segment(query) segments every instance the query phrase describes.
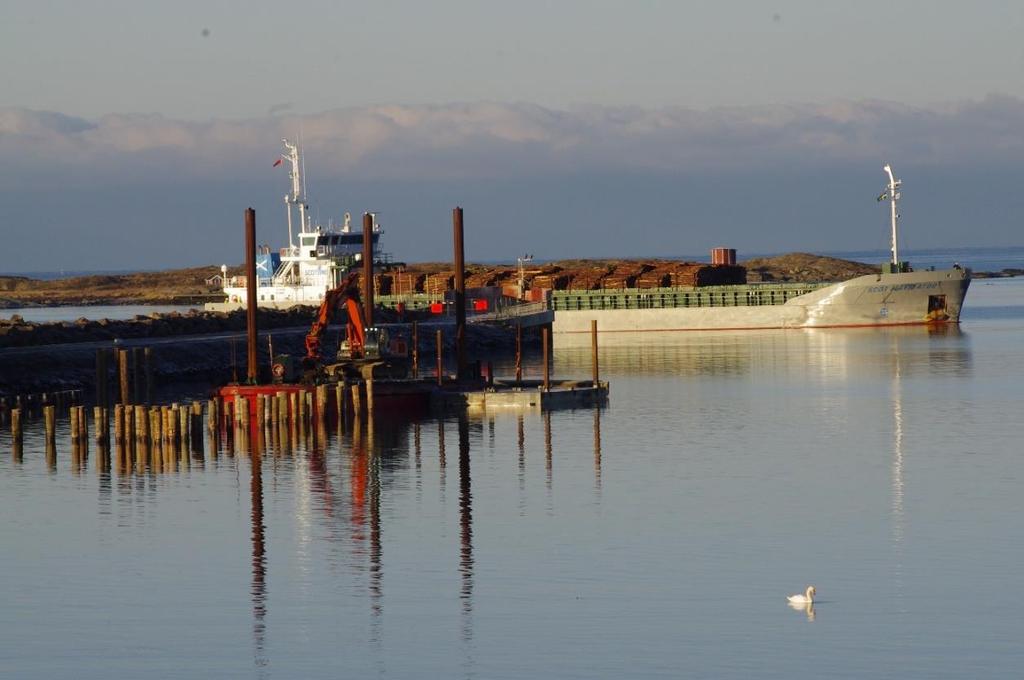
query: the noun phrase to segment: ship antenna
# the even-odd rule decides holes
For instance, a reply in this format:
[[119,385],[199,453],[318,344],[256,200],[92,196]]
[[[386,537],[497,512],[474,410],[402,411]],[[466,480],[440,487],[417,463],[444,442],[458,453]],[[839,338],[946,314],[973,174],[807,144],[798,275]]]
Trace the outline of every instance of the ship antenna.
[[895,179],[890,165],[886,164],[883,169],[887,174],[889,178],[887,189],[879,198],[879,200],[884,200],[888,197],[890,203],[891,223],[891,245],[892,263],[895,267],[894,271],[899,271],[900,267],[900,263],[898,251],[898,228],[897,223],[899,215],[897,211],[897,203],[901,196],[900,192],[901,180]]
[[[307,189],[305,167],[305,159],[303,154],[301,159],[302,173],[302,189],[304,197],[308,196],[307,195]],[[299,139],[299,143],[300,149],[303,145],[303,136],[301,123],[300,124]]]

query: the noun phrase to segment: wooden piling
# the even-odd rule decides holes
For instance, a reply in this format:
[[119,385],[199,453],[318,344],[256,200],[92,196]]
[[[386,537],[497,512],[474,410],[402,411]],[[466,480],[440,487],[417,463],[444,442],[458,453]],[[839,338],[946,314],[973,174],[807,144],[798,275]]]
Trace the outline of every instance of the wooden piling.
[[285,427],[288,419],[288,408],[287,393],[280,391],[275,394],[275,419],[279,428]]
[[151,438],[151,459],[155,461],[161,457],[162,427],[162,414],[159,406],[152,406],[149,410],[149,418]]
[[94,406],[93,409],[94,431],[95,440],[97,444],[104,444],[106,439],[106,426],[107,424],[104,409],[102,406]]
[[327,385],[316,385],[316,416],[320,422],[326,422],[328,403],[328,396]]
[[124,442],[124,406],[120,404],[114,405],[114,441],[120,444]]
[[78,429],[76,407],[71,406],[68,412],[69,432],[71,441],[74,443],[78,441],[80,435]]
[[303,393],[301,394],[296,394],[295,399],[297,407],[296,411],[298,422],[305,423],[307,415],[306,404],[306,399],[307,393]]
[[48,444],[55,441],[55,433],[56,407],[52,405],[44,406],[43,410],[45,431],[45,439]]
[[189,435],[189,413],[190,407],[187,405],[181,405],[178,410],[179,427],[180,435],[180,441],[183,449],[186,449]]
[[356,421],[360,420],[362,416],[362,409],[360,391],[360,387],[358,383],[353,383],[351,389],[353,416]]
[[365,383],[366,387],[367,403],[367,413],[369,417],[372,417],[374,410],[374,382],[372,377],[366,379]]
[[130,402],[129,363],[129,359],[128,355],[129,351],[125,348],[118,351],[119,378],[120,398],[121,403],[126,405]]
[[266,401],[264,394],[256,394],[256,426],[258,430],[263,430],[266,421],[265,412]]
[[15,408],[10,411],[11,419],[11,432],[13,443],[20,443],[23,441],[22,420],[22,410],[19,408]]
[[211,432],[215,432],[217,429],[217,424],[218,420],[217,415],[217,399],[209,399],[207,405],[207,427]]
[[78,407],[81,437],[83,442],[87,442],[89,437],[89,431],[86,408],[83,404]]
[[592,381],[595,388],[599,387],[599,371],[598,348],[597,321],[596,319],[591,321],[591,339],[592,361]]
[[151,439],[150,428],[150,419],[148,413],[147,407],[143,405],[136,405],[133,410],[135,433],[135,440],[138,442],[148,443]]

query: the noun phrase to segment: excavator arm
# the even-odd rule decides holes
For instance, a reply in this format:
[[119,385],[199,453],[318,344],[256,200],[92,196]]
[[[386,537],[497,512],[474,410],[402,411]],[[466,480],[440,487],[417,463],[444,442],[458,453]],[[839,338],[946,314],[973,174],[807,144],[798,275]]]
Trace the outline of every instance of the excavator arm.
[[361,355],[365,342],[365,322],[361,306],[361,301],[357,284],[358,272],[353,272],[340,284],[326,293],[305,341],[306,355],[303,363],[309,367],[320,364],[322,337],[340,307],[344,306],[348,313],[348,320],[346,334],[354,356]]

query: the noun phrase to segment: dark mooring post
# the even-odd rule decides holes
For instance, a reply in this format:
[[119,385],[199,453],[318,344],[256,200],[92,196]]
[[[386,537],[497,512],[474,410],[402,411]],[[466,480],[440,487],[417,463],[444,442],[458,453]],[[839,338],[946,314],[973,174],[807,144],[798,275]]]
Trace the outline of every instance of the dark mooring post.
[[443,384],[443,335],[441,330],[436,330],[436,379],[439,386]]
[[369,213],[363,213],[363,288],[361,292],[363,296],[365,322],[368,328],[375,324],[373,318],[374,300],[373,259],[373,216]]
[[466,303],[465,296],[465,281],[464,276],[465,268],[463,230],[463,210],[460,206],[453,209],[455,288],[456,343],[457,371],[456,375],[457,381],[461,382],[467,377],[465,347]]
[[546,324],[542,329],[543,375],[543,391],[548,392],[550,384],[549,381],[550,376],[549,357],[549,330]]
[[418,322],[414,320],[412,323],[412,328],[411,333],[412,337],[411,358],[412,358],[411,373],[414,379],[418,378],[418,364],[419,354],[418,331]]
[[256,263],[255,210],[247,207],[245,215],[246,263],[247,328],[247,383],[252,385],[257,383],[258,375],[257,352],[257,334]]
[[595,388],[599,386],[599,372],[598,349],[597,320],[591,320],[591,338],[592,360],[592,381]]
[[516,324],[516,341],[515,364],[515,379],[517,384],[522,382],[522,328],[521,324]]

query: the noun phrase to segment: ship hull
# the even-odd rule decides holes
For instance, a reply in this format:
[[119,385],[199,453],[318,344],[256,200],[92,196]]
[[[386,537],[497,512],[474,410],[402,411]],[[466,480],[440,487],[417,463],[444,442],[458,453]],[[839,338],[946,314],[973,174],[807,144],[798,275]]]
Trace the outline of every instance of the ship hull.
[[945,270],[869,275],[834,284],[788,299],[783,304],[758,305],[560,310],[556,311],[552,328],[553,334],[565,336],[590,333],[591,321],[596,319],[599,334],[684,331],[852,327],[958,323],[963,302],[970,280],[970,271],[958,269]]

